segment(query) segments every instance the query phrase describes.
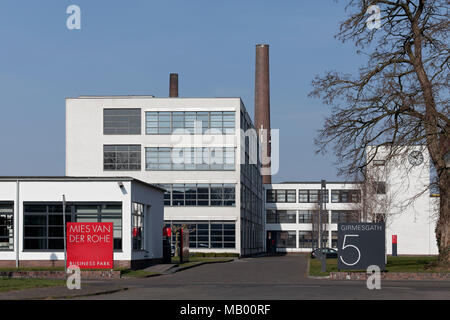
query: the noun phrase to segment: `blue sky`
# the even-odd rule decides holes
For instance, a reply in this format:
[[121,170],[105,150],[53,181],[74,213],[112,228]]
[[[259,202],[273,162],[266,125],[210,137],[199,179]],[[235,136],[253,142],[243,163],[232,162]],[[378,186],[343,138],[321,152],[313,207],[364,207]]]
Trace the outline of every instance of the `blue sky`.
[[[324,156],[315,154],[313,140],[330,110],[317,99],[307,98],[313,77],[328,70],[355,72],[364,61],[351,43],[343,44],[334,38],[340,21],[345,18],[344,1],[324,0],[320,1],[216,0],[191,0],[187,1],[149,0],[112,1],[94,0],[47,0],[41,1],[1,0],[0,5],[0,109],[0,175],[65,175],[65,98],[86,95],[152,94],[158,97],[168,97],[169,72],[179,73],[179,92],[181,97],[209,97],[222,96],[241,97],[252,118],[254,105],[254,65],[255,43],[268,43],[270,47],[271,89],[271,128],[280,128],[280,170],[272,181],[316,181],[322,179],[337,180],[332,150]],[[81,7],[81,30],[67,30],[66,25],[66,9],[71,3]]]

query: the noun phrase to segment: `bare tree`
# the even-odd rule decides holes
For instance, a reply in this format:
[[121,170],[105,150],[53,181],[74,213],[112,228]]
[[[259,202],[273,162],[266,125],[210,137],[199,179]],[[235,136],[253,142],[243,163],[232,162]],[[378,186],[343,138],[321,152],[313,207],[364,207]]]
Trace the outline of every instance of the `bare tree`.
[[402,212],[403,210],[402,204],[395,201],[399,193],[394,190],[387,191],[386,178],[389,174],[389,166],[376,166],[372,165],[368,168],[366,168],[364,175],[365,176],[364,181],[360,184],[361,188],[361,201],[354,204],[354,210],[359,211],[361,214],[363,221],[379,222],[384,222],[388,227],[391,221],[391,216],[396,212]]
[[[439,188],[440,196],[439,218],[436,229],[440,263],[447,266],[450,262],[450,173],[446,167],[445,156],[450,150],[449,91],[449,0],[350,0],[346,8],[348,16],[340,25],[340,30],[336,36],[342,41],[353,41],[360,54],[366,54],[368,58],[367,63],[360,68],[356,76],[330,71],[321,77],[317,76],[313,81],[313,90],[309,96],[322,98],[325,103],[333,106],[331,115],[327,119],[316,140],[319,153],[324,151],[332,143],[340,164],[340,173],[353,174],[364,173],[364,169],[374,158],[365,159],[366,146],[389,146],[390,150],[389,157],[397,157],[410,146],[424,145],[428,149],[432,163],[437,173],[436,183]],[[366,23],[371,12],[367,9],[376,4],[380,10],[380,28],[369,29]]]

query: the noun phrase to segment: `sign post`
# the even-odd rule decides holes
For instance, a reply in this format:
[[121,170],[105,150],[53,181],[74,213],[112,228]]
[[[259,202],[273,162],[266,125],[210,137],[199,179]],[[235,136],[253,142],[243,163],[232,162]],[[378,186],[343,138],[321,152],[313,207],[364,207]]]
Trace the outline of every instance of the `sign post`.
[[67,259],[66,240],[66,221],[65,216],[66,202],[65,195],[63,195],[63,205],[62,209],[63,219],[63,228],[64,246],[64,262],[65,272],[67,275]]
[[107,223],[67,223],[67,266],[74,265],[78,266],[81,269],[113,269],[113,222]]
[[392,256],[397,256],[397,235],[392,235]]
[[385,269],[385,223],[338,223],[338,270],[367,270],[368,267],[374,265],[378,266],[381,271]]
[[326,271],[326,252],[324,252],[323,239],[324,239],[323,234],[324,231],[325,233],[326,228],[322,228],[322,224],[321,217],[324,211],[326,214],[325,206],[326,182],[325,180],[321,180],[321,188],[319,196],[320,209],[319,212],[319,227],[320,237],[319,235],[320,242],[319,251],[320,249],[321,263],[321,272],[325,273]]

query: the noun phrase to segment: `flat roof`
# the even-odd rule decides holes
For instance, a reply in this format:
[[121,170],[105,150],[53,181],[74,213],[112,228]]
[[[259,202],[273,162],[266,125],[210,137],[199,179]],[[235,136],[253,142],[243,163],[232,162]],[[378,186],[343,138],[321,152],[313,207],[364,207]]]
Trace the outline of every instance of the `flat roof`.
[[91,181],[109,181],[113,182],[124,181],[133,181],[147,186],[158,190],[163,192],[167,191],[165,189],[153,184],[148,183],[141,180],[130,177],[125,176],[113,177],[115,176],[109,177],[95,177],[89,176],[83,177],[61,176],[0,176],[0,182],[30,181]]
[[[287,184],[321,184],[321,181],[286,181],[288,182],[284,182],[265,184],[266,185]],[[361,184],[364,182],[360,181],[352,181],[354,182],[348,181],[325,181],[327,185],[328,184]]]
[[66,99],[145,99],[149,98],[153,99],[175,99],[173,100],[180,99],[239,99],[242,101],[242,97],[157,97],[153,95],[81,95],[77,97],[66,97]]

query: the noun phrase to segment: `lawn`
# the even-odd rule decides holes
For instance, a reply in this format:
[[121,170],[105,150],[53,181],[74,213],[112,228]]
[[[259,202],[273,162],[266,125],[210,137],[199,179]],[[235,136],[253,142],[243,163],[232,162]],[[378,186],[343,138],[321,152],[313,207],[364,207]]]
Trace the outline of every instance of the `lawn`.
[[[396,257],[388,256],[386,267],[386,272],[450,272],[450,270],[437,269],[432,266],[437,262],[437,257],[433,256],[424,256],[410,257],[406,256]],[[328,276],[330,272],[337,272],[337,259],[327,259],[327,272],[322,274],[321,269],[321,263],[319,259],[310,259],[309,276]],[[353,270],[349,272],[366,272],[363,270]]]
[[19,290],[35,288],[44,287],[48,287],[61,286],[65,285],[66,281],[65,280],[51,279],[35,279],[13,278],[0,278],[0,292],[10,291],[15,290]]

